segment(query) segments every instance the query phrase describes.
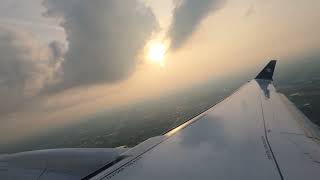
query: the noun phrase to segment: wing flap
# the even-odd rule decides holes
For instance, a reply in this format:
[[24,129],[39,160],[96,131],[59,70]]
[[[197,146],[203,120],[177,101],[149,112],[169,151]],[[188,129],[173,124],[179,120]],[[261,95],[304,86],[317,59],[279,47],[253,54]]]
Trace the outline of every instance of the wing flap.
[[[290,106],[282,95],[277,93],[273,85],[271,83],[268,87],[270,94],[269,99],[261,95],[262,109],[264,112],[264,120],[266,121],[267,135],[272,149],[284,179],[315,179],[320,176],[319,169],[320,171],[320,164],[319,160],[320,154],[320,145],[315,141],[313,136],[310,132],[301,116],[298,116],[298,109]],[[260,80],[257,80],[258,83],[267,83]]]

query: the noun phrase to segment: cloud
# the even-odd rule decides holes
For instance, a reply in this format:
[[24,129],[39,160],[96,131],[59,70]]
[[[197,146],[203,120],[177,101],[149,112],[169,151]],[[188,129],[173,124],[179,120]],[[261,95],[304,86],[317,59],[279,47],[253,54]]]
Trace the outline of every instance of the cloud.
[[174,9],[172,23],[168,32],[168,36],[170,37],[171,41],[171,48],[176,49],[180,48],[196,29],[203,19],[209,15],[209,13],[217,10],[221,7],[225,0],[199,0],[201,1],[193,0],[181,0],[176,2],[176,5]]
[[158,24],[154,15],[151,10],[147,8],[139,0],[89,0],[44,0],[43,4],[46,9],[45,16],[61,20],[61,26],[65,32],[67,41],[62,43],[57,41],[46,43],[38,39],[32,34],[21,30],[16,27],[9,27],[5,25],[0,25],[0,96],[1,102],[7,102],[0,104],[0,114],[3,115],[15,111],[20,107],[22,108],[45,95],[61,91],[74,86],[82,86],[101,83],[113,83],[125,79],[134,71],[137,64],[139,54],[143,49],[145,43],[150,37],[154,30],[158,29]]
[[85,85],[97,83],[113,83],[127,78],[134,70],[137,63],[137,57],[154,30],[159,26],[154,15],[150,9],[145,7],[140,1],[136,0],[67,0],[45,0],[43,4],[47,9],[46,16],[62,19],[61,25],[65,30],[69,47],[66,53],[64,63],[62,64],[63,76],[62,88],[66,88],[74,86]]
[[16,107],[26,100],[37,95],[42,89],[57,82],[58,80],[58,73],[63,57],[62,46],[57,42],[53,42],[48,46],[42,46],[40,42],[30,34],[16,30],[0,26],[0,52],[1,56],[0,61],[0,98],[2,103],[0,105],[0,113],[6,112]]

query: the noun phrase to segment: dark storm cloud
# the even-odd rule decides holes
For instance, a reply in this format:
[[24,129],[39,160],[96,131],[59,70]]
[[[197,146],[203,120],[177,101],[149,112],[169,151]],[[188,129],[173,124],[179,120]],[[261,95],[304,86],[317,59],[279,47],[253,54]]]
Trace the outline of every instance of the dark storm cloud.
[[168,35],[171,39],[171,48],[176,49],[182,46],[185,41],[189,38],[203,19],[209,15],[209,13],[219,9],[225,1],[223,0],[181,0],[176,2],[176,6],[173,13],[173,20],[171,26],[169,30]]
[[0,113],[7,112],[15,108],[27,99],[36,95],[45,87],[54,84],[58,79],[57,73],[59,69],[60,65],[63,60],[63,56],[62,51],[57,50],[57,47],[62,47],[58,42],[54,42],[49,46],[42,46],[40,42],[36,38],[29,34],[8,28],[2,27],[0,25],[0,52],[1,56],[0,61],[0,97],[1,101],[0,108]]
[[157,22],[155,17],[151,10],[147,8],[137,0],[45,0],[44,5],[47,9],[46,15],[55,18],[61,18],[63,22],[61,25],[65,30],[69,47],[66,53],[64,63],[62,64],[63,76],[62,88],[81,85],[104,82],[111,83],[127,78],[133,71],[137,63],[136,57],[143,47],[153,31],[157,26]]

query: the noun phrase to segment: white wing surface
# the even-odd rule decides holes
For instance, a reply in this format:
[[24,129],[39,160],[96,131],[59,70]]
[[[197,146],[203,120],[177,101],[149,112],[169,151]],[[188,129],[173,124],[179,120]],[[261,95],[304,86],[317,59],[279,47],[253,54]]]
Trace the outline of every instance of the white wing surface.
[[143,180],[162,180],[167,179],[184,180],[188,179],[251,180],[267,180],[276,179],[281,180],[285,179],[296,180],[315,180],[320,178],[320,148],[318,139],[316,134],[318,129],[281,94],[277,92],[272,82],[272,77],[276,61],[271,61],[255,79],[244,85],[232,95],[212,108],[163,136],[152,138],[122,154],[123,159],[88,176],[84,179]]

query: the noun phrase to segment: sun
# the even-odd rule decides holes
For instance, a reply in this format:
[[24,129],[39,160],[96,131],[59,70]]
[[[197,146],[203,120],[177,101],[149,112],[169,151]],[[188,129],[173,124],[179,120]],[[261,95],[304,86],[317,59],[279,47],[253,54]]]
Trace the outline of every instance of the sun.
[[164,60],[166,52],[166,47],[164,43],[160,42],[152,42],[154,43],[150,43],[147,52],[147,56],[150,61],[162,65],[164,64]]

